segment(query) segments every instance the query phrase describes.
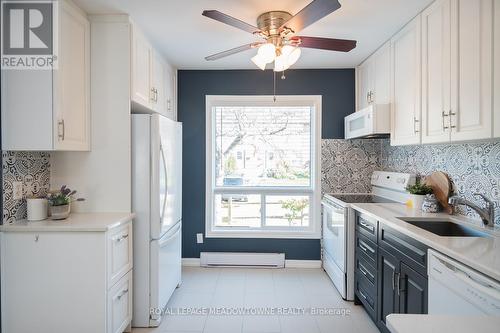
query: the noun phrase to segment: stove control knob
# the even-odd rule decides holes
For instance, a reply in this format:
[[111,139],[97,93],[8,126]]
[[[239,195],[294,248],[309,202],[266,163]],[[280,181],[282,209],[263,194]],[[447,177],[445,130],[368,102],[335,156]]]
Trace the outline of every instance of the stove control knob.
[[397,183],[404,184],[406,183],[406,179],[404,178],[398,178],[397,181]]

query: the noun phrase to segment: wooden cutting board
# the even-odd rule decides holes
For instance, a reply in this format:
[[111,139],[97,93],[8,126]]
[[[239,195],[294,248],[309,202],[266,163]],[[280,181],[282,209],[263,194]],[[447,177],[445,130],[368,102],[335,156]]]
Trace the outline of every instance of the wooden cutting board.
[[446,173],[439,171],[433,173],[425,178],[424,183],[431,187],[438,201],[441,205],[443,207],[444,211],[450,214],[452,213],[452,207],[448,203],[448,199],[452,192],[452,185],[451,181],[449,177]]

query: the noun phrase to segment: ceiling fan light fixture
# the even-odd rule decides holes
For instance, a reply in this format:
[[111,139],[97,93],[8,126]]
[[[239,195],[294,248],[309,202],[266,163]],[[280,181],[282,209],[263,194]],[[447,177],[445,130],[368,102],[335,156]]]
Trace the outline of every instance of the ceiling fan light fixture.
[[301,49],[298,47],[294,47],[292,51],[289,53],[287,61],[289,65],[290,66],[291,66],[297,62],[301,55]]
[[265,70],[267,62],[265,62],[258,54],[251,58],[251,61],[258,67],[262,70]]
[[260,46],[257,53],[261,60],[267,62],[265,63],[269,63],[271,62],[275,59],[276,55],[276,48],[274,44],[270,43],[265,43]]
[[285,55],[283,54],[275,58],[274,65],[274,71],[276,72],[280,72],[284,71],[290,67],[287,60],[288,57]]

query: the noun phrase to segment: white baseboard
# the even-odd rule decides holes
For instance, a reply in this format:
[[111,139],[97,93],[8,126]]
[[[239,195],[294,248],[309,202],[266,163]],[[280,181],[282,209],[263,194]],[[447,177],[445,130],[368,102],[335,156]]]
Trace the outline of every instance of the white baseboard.
[[320,260],[285,260],[285,268],[321,268],[322,266],[322,261]]
[[200,267],[200,258],[182,258],[182,266],[187,267]]
[[[321,268],[322,264],[321,260],[285,260],[285,267],[288,268]],[[182,258],[182,266],[187,267],[200,267],[200,259],[198,258]]]

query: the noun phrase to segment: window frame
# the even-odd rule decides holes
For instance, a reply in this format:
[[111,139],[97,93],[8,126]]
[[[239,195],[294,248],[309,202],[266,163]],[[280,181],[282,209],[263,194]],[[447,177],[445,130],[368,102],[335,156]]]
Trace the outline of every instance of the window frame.
[[[205,213],[205,237],[210,238],[278,238],[301,239],[321,239],[321,129],[322,95],[290,95],[276,96],[276,102],[273,101],[273,96],[265,95],[206,95],[206,153],[205,160],[206,164]],[[234,106],[234,105],[255,106],[312,106],[311,119],[311,178],[310,185],[297,187],[292,186],[284,187],[267,186],[258,188],[245,186],[241,187],[233,186],[229,188],[217,187],[214,173],[215,165],[215,137],[214,132],[216,125],[216,120],[214,115],[215,107]],[[237,227],[224,228],[215,226],[215,213],[214,204],[215,195],[223,193],[228,194],[261,194],[261,219],[266,216],[266,204],[264,200],[266,195],[310,196],[309,217],[309,226],[304,228],[296,227],[265,227],[263,219],[261,228]]]

